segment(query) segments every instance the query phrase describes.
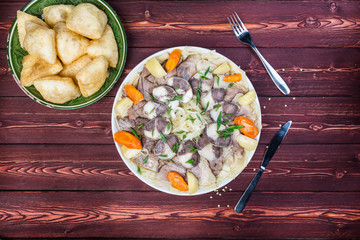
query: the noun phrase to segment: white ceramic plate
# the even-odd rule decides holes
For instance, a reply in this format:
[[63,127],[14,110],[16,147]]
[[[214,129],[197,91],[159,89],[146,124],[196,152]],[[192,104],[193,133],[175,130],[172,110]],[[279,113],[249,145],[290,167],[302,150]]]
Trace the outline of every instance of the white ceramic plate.
[[[199,189],[195,194],[189,194],[188,192],[172,191],[168,186],[162,187],[157,186],[149,179],[142,175],[137,172],[137,166],[130,160],[125,158],[121,152],[120,145],[114,141],[116,147],[122,159],[132,173],[145,183],[153,188],[166,193],[171,194],[185,196],[191,196],[205,194],[215,190],[221,188],[226,185],[237,177],[251,160],[256,150],[250,152],[246,160],[246,163],[236,176],[231,178],[227,178],[216,187],[214,188]],[[127,76],[124,80],[119,88],[114,101],[112,111],[111,119],[112,131],[113,135],[119,131],[117,127],[115,110],[115,106],[121,96],[122,90],[125,85],[132,79],[133,79],[134,75],[141,72],[145,64],[150,58],[158,56],[165,52],[171,53],[175,48],[182,50],[185,48],[193,48],[202,53],[206,53],[213,50],[198,47],[186,46],[181,46],[165,49],[153,54],[145,59],[136,66]],[[258,115],[259,126],[261,126],[261,113],[259,101],[257,96],[256,101],[257,108]],[[217,55],[236,65],[236,64],[226,57],[218,53],[215,53],[215,57]],[[249,90],[254,90],[254,88],[250,81],[248,80]],[[259,133],[255,140],[259,141],[261,130],[259,128]]]

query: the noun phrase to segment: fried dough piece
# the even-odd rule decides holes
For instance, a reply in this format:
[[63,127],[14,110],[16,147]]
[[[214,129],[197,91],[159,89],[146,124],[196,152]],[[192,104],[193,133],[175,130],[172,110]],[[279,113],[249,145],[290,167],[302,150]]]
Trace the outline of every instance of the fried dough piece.
[[31,15],[21,11],[17,11],[17,24],[19,39],[20,44],[23,49],[24,47],[24,40],[26,33],[26,22],[30,21],[34,23],[38,24],[45,27],[48,27],[48,25],[43,21],[39,18],[35,16]]
[[87,54],[79,58],[70,64],[64,66],[62,71],[59,74],[60,76],[65,77],[69,77],[73,79],[76,84],[78,84],[77,82],[76,75],[79,71],[92,61],[92,58],[88,55]]
[[55,31],[53,30],[30,21],[26,22],[26,33],[24,41],[24,46],[25,50],[27,50],[29,54],[40,57],[46,61],[51,64],[55,64],[57,57],[55,43]]
[[101,37],[106,25],[107,21],[108,21],[107,16],[104,12],[99,9],[94,5],[89,3],[83,3],[76,6],[73,10],[68,17],[66,21],[66,26],[71,30],[79,34],[87,37],[91,39],[98,39]]
[[110,67],[116,67],[118,60],[118,48],[114,35],[112,28],[108,25],[106,25],[104,32],[101,38],[97,40],[92,40],[87,50],[88,54],[92,57],[97,57],[102,55],[106,57],[108,59]]
[[75,85],[72,79],[67,77],[51,76],[41,78],[34,81],[34,86],[41,94],[45,100],[54,103],[62,104],[78,97],[81,95],[79,88]]
[[44,8],[43,11],[45,22],[52,28],[54,27],[56,23],[61,22],[66,22],[67,17],[68,17],[75,6],[73,5],[65,5],[61,4],[59,5],[52,5]]
[[62,62],[67,65],[73,62],[73,61],[86,54],[86,51],[90,41],[86,38],[72,31],[67,28],[65,22],[58,22],[54,27],[56,35],[56,45],[57,53]]
[[92,95],[98,91],[101,88],[105,81],[107,77],[108,73],[107,68],[108,70],[108,63],[107,59],[103,56],[101,56],[96,58],[79,71],[76,76],[80,90],[84,97],[87,97]]
[[23,86],[30,86],[32,85],[34,80],[44,77],[57,74],[63,69],[62,65],[59,60],[57,58],[55,64],[50,64],[48,63],[44,60],[36,56],[34,56],[29,54],[25,56],[24,55],[22,62],[23,68],[21,72],[20,80],[20,84]]

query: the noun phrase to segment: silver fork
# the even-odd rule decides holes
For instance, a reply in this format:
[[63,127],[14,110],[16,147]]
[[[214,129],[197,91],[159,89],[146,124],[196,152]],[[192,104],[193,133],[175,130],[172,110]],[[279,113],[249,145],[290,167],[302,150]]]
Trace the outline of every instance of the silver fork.
[[234,14],[227,18],[235,35],[239,40],[241,42],[250,45],[252,48],[256,53],[262,62],[265,68],[273,81],[278,88],[282,93],[286,95],[290,93],[290,89],[281,77],[275,70],[265,59],[258,50],[252,41],[251,35],[241,20],[236,12],[234,12]]

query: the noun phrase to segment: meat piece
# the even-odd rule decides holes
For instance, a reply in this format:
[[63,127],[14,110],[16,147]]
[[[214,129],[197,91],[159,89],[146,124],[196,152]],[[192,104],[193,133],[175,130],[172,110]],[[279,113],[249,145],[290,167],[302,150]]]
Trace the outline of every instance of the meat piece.
[[203,71],[205,72],[209,67],[209,72],[213,72],[215,70],[216,66],[216,65],[206,60],[199,60],[196,64],[197,71]]
[[142,148],[146,149],[150,152],[152,152],[155,147],[156,144],[158,140],[156,140],[143,136],[141,139],[142,144]]
[[161,159],[171,159],[176,155],[175,151],[172,151],[175,149],[173,149],[176,143],[178,144],[178,138],[174,135],[173,135],[168,138],[167,139],[166,143],[162,140],[163,139],[159,140],[154,148],[154,154],[158,156]]
[[152,100],[151,94],[153,90],[158,84],[150,81],[144,76],[148,73],[148,71],[145,67],[140,75],[140,76],[138,84],[138,90],[142,93],[145,100],[150,101]]
[[211,90],[211,94],[213,98],[216,102],[220,102],[223,101],[224,98],[226,93],[226,90],[222,88],[216,88],[218,89],[213,89]]
[[167,80],[167,79],[164,78],[166,77],[158,78],[154,77],[153,75],[149,75],[147,78],[146,76],[147,80],[148,80],[153,83],[157,85],[161,85],[166,84]]
[[171,131],[171,125],[169,121],[164,118],[158,117],[154,119],[153,119],[146,123],[145,124],[144,129],[144,133],[146,137],[153,139],[161,139],[161,137],[160,133],[164,135],[165,136],[169,135]]
[[[172,77],[177,76],[177,68],[174,68],[173,70],[165,75],[164,78],[167,80]],[[165,67],[164,68],[165,70]]]
[[215,184],[216,180],[216,178],[212,172],[209,166],[209,162],[202,158],[201,158],[199,164],[195,167],[190,170],[190,172],[194,174],[199,181],[200,188],[202,186],[211,186]]
[[174,99],[177,95],[174,89],[168,86],[164,85],[160,86],[159,86],[155,88],[154,88],[152,93],[155,99],[161,102],[165,103]]
[[168,172],[173,171],[177,172],[178,173],[183,177],[185,177],[186,171],[186,169],[180,164],[175,163],[171,162],[169,162],[161,168],[158,174],[159,179],[168,180],[167,176]]
[[131,132],[131,128],[136,129],[142,124],[145,124],[148,120],[144,118],[137,118],[134,120],[133,120],[128,117],[126,117],[123,119],[119,117],[117,117],[117,121],[119,129],[120,130]]
[[222,152],[222,148],[220,147],[215,146],[210,143],[208,144],[200,150],[198,151],[199,155],[207,160],[211,169],[214,174],[214,175],[218,175],[222,168],[223,160]]
[[215,101],[212,96],[211,92],[209,92],[206,96],[202,96],[200,100],[202,108],[205,109],[206,107],[207,111],[208,111],[212,110],[217,103]]
[[237,94],[242,93],[242,90],[239,88],[235,86],[233,86],[229,88],[226,88],[226,93],[224,99],[224,101],[231,102]]
[[203,133],[199,139],[198,138],[197,145],[196,143],[198,149],[200,150],[210,143],[207,137],[206,137]]
[[175,90],[178,95],[182,95],[182,99],[181,102],[186,103],[190,101],[192,99],[193,95],[192,89],[188,81],[182,78],[178,77],[171,77],[173,78],[169,78],[167,82],[168,85],[175,89]]
[[223,113],[222,122],[227,121],[233,120],[233,118],[237,116],[239,114],[240,110],[238,105],[231,102],[224,102],[223,106],[222,104]]
[[200,157],[198,153],[196,151],[196,146],[194,142],[190,140],[187,140],[180,145],[179,149],[178,154],[174,159],[174,161],[180,163],[186,168],[191,168],[197,165],[199,161]]
[[[217,127],[217,123],[213,123],[206,126],[206,128],[204,130],[204,135],[208,138],[209,142],[217,146],[222,147],[226,147],[230,145],[231,143],[231,138],[230,136],[226,138],[221,138],[219,134],[218,133]],[[224,125],[220,125],[219,130],[220,131],[224,130],[226,128]]]
[[147,157],[142,155],[135,158],[134,157],[134,162],[143,167],[150,170],[157,172],[159,168],[159,158],[157,158],[154,154],[150,154],[149,153],[148,158],[144,164],[144,159]]
[[[200,87],[201,91],[201,96],[203,97],[208,94],[212,87],[214,82],[214,79],[212,78],[210,78],[206,80],[200,78],[194,77],[199,74],[197,74],[189,81],[190,83],[194,94],[198,93],[197,92],[199,87],[199,82],[201,81]],[[209,74],[211,74],[210,72]]]
[[168,111],[168,106],[160,102],[148,101],[144,106],[143,110],[145,114],[148,119],[152,119],[154,118],[162,115]]
[[196,62],[200,60],[201,57],[200,56],[196,54],[197,55],[192,55],[188,56],[186,60],[177,66],[177,76],[178,76],[185,79],[186,80],[188,80],[197,72],[196,67]]
[[142,100],[144,101],[142,101],[135,105],[135,104],[130,107],[128,111],[129,118],[132,120],[133,120],[139,117],[145,118],[147,117],[144,111],[144,107],[147,102],[147,101]]

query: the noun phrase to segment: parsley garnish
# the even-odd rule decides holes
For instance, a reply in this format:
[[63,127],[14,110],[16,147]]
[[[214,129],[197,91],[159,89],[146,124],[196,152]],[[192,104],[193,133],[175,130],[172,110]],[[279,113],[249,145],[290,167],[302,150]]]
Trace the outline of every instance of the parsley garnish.
[[186,147],[191,149],[193,150],[189,152],[191,153],[194,153],[198,151],[199,150],[191,146],[188,146]]
[[186,120],[189,120],[193,123],[194,122],[194,118],[190,115]]
[[194,159],[191,159],[187,161],[185,162],[191,164],[194,162]]
[[146,156],[143,161],[143,165],[144,164],[148,161],[149,156]]
[[136,128],[139,129],[143,127],[145,125],[143,124],[140,125]]
[[140,137],[132,127],[131,130],[132,132],[135,136],[136,137],[140,140]]
[[218,131],[221,125],[221,121],[222,123],[221,118],[222,112],[220,112],[219,116],[218,114],[217,123],[217,131]]
[[164,135],[160,132],[159,133],[161,138],[166,144],[167,142],[167,141]]
[[206,106],[200,114],[201,114],[205,113],[209,106],[209,102],[208,101]]

